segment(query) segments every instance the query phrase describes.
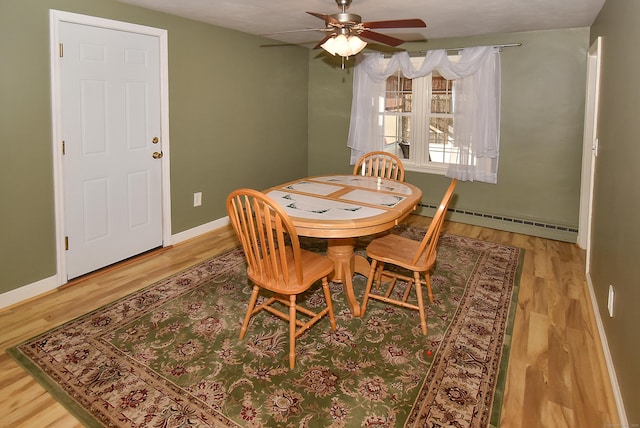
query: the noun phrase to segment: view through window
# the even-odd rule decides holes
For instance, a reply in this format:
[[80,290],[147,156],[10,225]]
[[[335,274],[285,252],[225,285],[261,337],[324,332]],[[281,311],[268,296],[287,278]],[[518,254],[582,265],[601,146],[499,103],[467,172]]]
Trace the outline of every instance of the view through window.
[[406,167],[444,173],[448,163],[457,161],[457,152],[453,146],[454,111],[453,106],[453,88],[456,80],[447,80],[434,70],[430,75],[414,79],[406,78],[399,70],[385,80],[384,108],[381,112],[384,136],[384,150],[394,153],[402,159]]

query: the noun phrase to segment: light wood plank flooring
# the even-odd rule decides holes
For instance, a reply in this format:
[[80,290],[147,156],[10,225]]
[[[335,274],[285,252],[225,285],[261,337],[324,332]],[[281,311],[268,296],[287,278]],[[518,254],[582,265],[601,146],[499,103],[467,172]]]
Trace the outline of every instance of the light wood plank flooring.
[[[521,247],[526,250],[514,330],[501,422],[502,428],[521,427],[557,427],[596,428],[619,423],[586,285],[584,251],[572,244],[446,221],[444,228],[445,232]],[[60,289],[0,311],[0,427],[81,427],[80,423],[71,415],[7,355],[5,349],[48,329],[108,303],[163,278],[235,246],[237,242],[230,228],[223,228],[175,246],[133,259],[71,283]],[[428,225],[430,218],[411,216],[407,221],[420,226]]]

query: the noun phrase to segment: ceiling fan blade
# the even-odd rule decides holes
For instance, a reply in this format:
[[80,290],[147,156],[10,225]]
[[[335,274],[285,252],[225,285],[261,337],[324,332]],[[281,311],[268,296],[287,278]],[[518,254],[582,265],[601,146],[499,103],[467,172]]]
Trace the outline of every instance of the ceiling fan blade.
[[394,28],[409,28],[426,27],[426,23],[420,19],[405,19],[401,20],[394,20],[382,21],[366,22],[362,24],[363,27],[371,29]]
[[306,12],[306,13],[316,17],[322,19],[328,24],[338,25],[341,24],[340,21],[333,17],[329,15],[313,12]]
[[364,38],[370,39],[393,47],[398,46],[406,41],[400,39],[383,34],[366,30],[363,31],[358,34]]
[[325,28],[314,28],[312,29],[308,29],[288,30],[275,32],[259,34],[261,36],[266,36],[282,34],[294,33],[301,32],[318,31],[322,32],[326,32],[328,30]]

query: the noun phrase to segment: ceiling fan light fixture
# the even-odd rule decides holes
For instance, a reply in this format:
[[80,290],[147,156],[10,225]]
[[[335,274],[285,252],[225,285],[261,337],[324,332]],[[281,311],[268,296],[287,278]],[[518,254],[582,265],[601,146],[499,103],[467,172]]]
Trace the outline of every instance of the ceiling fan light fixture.
[[321,48],[322,48],[330,54],[335,56],[336,50],[335,46],[336,42],[335,41],[335,37],[329,37],[322,45],[321,43]]
[[343,57],[347,57],[355,55],[364,49],[367,43],[365,42],[356,35],[351,36],[347,36],[343,34],[338,35],[330,38],[321,45],[324,50],[335,56],[337,54]]
[[357,36],[351,36],[348,40],[348,44],[351,50],[353,56],[361,51],[366,47],[367,43]]

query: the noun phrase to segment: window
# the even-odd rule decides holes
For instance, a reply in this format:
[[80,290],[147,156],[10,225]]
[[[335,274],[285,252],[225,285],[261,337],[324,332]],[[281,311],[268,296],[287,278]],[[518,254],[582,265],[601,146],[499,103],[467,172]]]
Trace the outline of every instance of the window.
[[453,129],[454,125],[453,94],[454,80],[447,80],[436,70],[426,76],[413,79],[404,77],[400,69],[385,80],[384,109],[379,113],[384,135],[384,150],[395,154],[402,159],[407,169],[440,173],[444,174],[450,162],[456,162],[457,152],[453,147]]
[[500,71],[499,46],[478,46],[462,49],[459,55],[450,58],[444,49],[427,51],[424,58],[411,58],[407,52],[399,52],[386,59],[379,53],[362,55],[355,66],[351,115],[347,145],[351,150],[350,162],[354,164],[365,153],[375,150],[386,150],[403,158],[406,170],[438,173],[464,181],[479,181],[497,184],[500,132]]

